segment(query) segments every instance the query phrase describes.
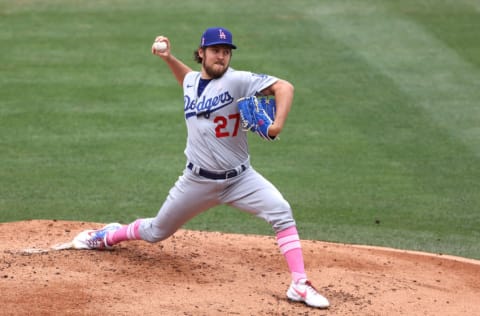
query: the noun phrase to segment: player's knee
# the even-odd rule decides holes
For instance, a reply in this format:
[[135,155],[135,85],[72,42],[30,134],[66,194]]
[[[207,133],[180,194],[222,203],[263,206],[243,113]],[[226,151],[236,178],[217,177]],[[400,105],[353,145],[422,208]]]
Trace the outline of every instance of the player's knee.
[[267,221],[271,224],[274,231],[278,232],[294,225],[295,225],[295,221],[293,217],[292,209],[287,201],[283,200],[278,202],[277,205],[268,212],[267,213]]
[[144,240],[150,243],[156,243],[164,240],[171,236],[171,234],[159,233],[154,233],[150,234],[147,234],[144,239]]
[[288,228],[296,225],[296,224],[295,220],[291,217],[290,218],[286,218],[272,222],[271,221],[272,229],[273,229],[275,233],[277,233],[284,230]]
[[165,239],[166,238],[152,238],[148,240],[145,240],[149,243],[153,243],[151,244],[159,242]]
[[139,229],[139,231],[141,238],[145,241],[150,243],[154,243],[159,242],[166,239],[170,236],[176,231],[173,230],[165,229],[156,225],[154,219],[146,219],[142,224]]
[[147,240],[151,243],[154,243],[162,241],[173,235],[174,231],[160,230],[153,230],[151,236],[150,240]]

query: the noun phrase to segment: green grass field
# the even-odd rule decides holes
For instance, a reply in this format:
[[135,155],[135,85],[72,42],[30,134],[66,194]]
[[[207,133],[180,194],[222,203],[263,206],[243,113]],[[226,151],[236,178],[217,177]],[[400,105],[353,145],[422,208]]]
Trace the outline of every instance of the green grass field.
[[[292,205],[302,238],[349,243],[368,244],[449,254],[480,259],[480,2],[471,0],[377,1],[326,1],[179,1],[65,1],[61,0],[27,1],[2,0],[0,9],[0,222],[30,219],[55,219],[106,222],[129,222],[138,217],[154,216],[185,165],[183,152],[186,134],[183,117],[182,91],[160,59],[151,55],[150,46],[156,35],[165,34],[171,39],[174,54],[194,68],[192,54],[205,27],[221,25],[229,28],[239,49],[234,52],[232,64],[234,68],[275,75],[291,81],[296,87],[295,103],[280,142],[266,143],[251,135],[252,164],[276,185]],[[218,207],[190,221],[186,228],[271,235],[271,228],[264,222],[227,207]]]

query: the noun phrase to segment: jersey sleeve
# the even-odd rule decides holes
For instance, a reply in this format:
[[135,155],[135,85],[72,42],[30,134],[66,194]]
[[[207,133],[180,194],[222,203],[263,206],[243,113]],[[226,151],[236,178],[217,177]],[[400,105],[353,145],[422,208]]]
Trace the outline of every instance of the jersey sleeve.
[[247,84],[243,85],[245,89],[242,94],[244,96],[251,96],[259,94],[263,90],[275,83],[279,79],[273,76],[268,75],[264,74],[260,74],[249,72],[243,71],[239,71],[242,80]]
[[189,71],[185,76],[183,82],[183,89],[185,90],[192,87],[195,83],[196,78],[199,74],[199,72],[193,71]]

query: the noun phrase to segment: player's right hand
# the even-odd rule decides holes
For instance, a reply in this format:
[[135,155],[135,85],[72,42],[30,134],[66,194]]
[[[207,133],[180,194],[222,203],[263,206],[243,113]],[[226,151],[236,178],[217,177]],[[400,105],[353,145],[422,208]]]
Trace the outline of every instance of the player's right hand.
[[[153,43],[151,48],[152,54],[156,55],[160,57],[165,58],[169,56],[170,54],[170,42],[168,38],[164,36],[157,36],[155,39],[154,43]],[[154,44],[157,42],[165,42],[167,46],[168,47],[164,50],[157,50],[154,48]]]

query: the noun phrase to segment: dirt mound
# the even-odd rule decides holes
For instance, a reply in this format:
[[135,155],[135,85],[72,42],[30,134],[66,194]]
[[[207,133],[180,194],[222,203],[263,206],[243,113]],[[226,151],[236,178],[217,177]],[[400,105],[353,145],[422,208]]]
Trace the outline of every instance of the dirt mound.
[[181,230],[164,242],[153,244],[137,241],[117,245],[114,251],[89,251],[71,250],[36,253],[24,252],[26,248],[43,249],[57,243],[70,240],[81,230],[102,227],[97,223],[34,220],[0,224],[0,287],[1,315],[239,315],[480,315],[480,261],[444,256],[302,240],[308,274],[320,292],[329,298],[332,306],[327,310],[317,310],[286,300],[285,293],[291,278],[273,237],[189,231]]

